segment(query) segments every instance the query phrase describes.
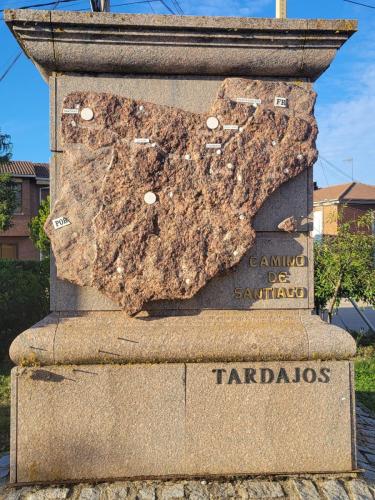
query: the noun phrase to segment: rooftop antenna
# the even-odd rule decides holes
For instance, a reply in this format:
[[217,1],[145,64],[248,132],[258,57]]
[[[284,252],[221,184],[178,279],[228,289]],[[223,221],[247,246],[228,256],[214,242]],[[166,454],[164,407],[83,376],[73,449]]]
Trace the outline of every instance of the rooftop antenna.
[[287,18],[287,0],[276,0],[276,18],[280,19],[284,19]]
[[351,173],[352,181],[354,181],[354,160],[351,156],[350,158],[344,159],[343,162],[349,163],[351,166]]

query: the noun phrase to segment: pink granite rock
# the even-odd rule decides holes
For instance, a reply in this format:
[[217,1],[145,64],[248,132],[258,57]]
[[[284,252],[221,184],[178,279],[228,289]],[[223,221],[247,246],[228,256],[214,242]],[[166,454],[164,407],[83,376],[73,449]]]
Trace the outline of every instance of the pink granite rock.
[[285,232],[292,233],[296,231],[297,229],[297,221],[294,216],[291,216],[284,220],[279,224],[278,225],[278,229]]
[[[317,156],[315,144],[317,128],[313,113],[315,94],[309,85],[233,78],[223,82],[209,112],[205,114],[195,114],[178,109],[107,94],[77,92],[68,95],[63,104],[62,131],[65,148],[61,190],[45,227],[52,243],[59,277],[80,285],[95,287],[117,303],[131,315],[140,311],[145,303],[152,300],[190,298],[217,274],[236,265],[256,240],[252,220],[269,195],[287,181],[313,165]],[[52,220],[64,217],[71,223],[55,229]],[[84,107],[93,111],[93,119],[84,120]],[[275,106],[275,97],[285,98],[284,107]],[[260,99],[261,103],[252,106],[248,99]],[[79,109],[79,114],[68,114],[69,109]]]

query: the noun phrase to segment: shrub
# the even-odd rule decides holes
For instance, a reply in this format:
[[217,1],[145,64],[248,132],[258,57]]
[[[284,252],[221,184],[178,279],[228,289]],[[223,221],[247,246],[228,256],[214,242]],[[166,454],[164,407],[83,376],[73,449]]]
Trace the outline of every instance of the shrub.
[[12,340],[20,333],[28,328],[40,320],[49,313],[49,259],[45,259],[41,262],[33,261],[22,261],[0,260],[0,349],[1,355],[6,353]]

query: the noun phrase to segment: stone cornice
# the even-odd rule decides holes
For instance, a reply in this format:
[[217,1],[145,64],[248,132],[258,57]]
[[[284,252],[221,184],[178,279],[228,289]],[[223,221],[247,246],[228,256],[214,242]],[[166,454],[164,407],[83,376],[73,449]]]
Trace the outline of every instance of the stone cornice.
[[47,77],[53,72],[158,74],[165,75],[258,76],[316,79],[328,68],[337,51],[357,29],[357,21],[339,20],[288,20],[241,18],[111,14],[107,13],[84,13],[60,11],[8,10],[3,16],[24,51]]

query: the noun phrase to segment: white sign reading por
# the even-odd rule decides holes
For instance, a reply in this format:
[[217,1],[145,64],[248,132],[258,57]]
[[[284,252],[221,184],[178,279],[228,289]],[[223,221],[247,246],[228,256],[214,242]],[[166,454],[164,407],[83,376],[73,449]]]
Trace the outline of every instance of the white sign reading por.
[[58,229],[71,224],[71,222],[65,217],[59,217],[61,218],[53,219],[52,221],[54,229]]

